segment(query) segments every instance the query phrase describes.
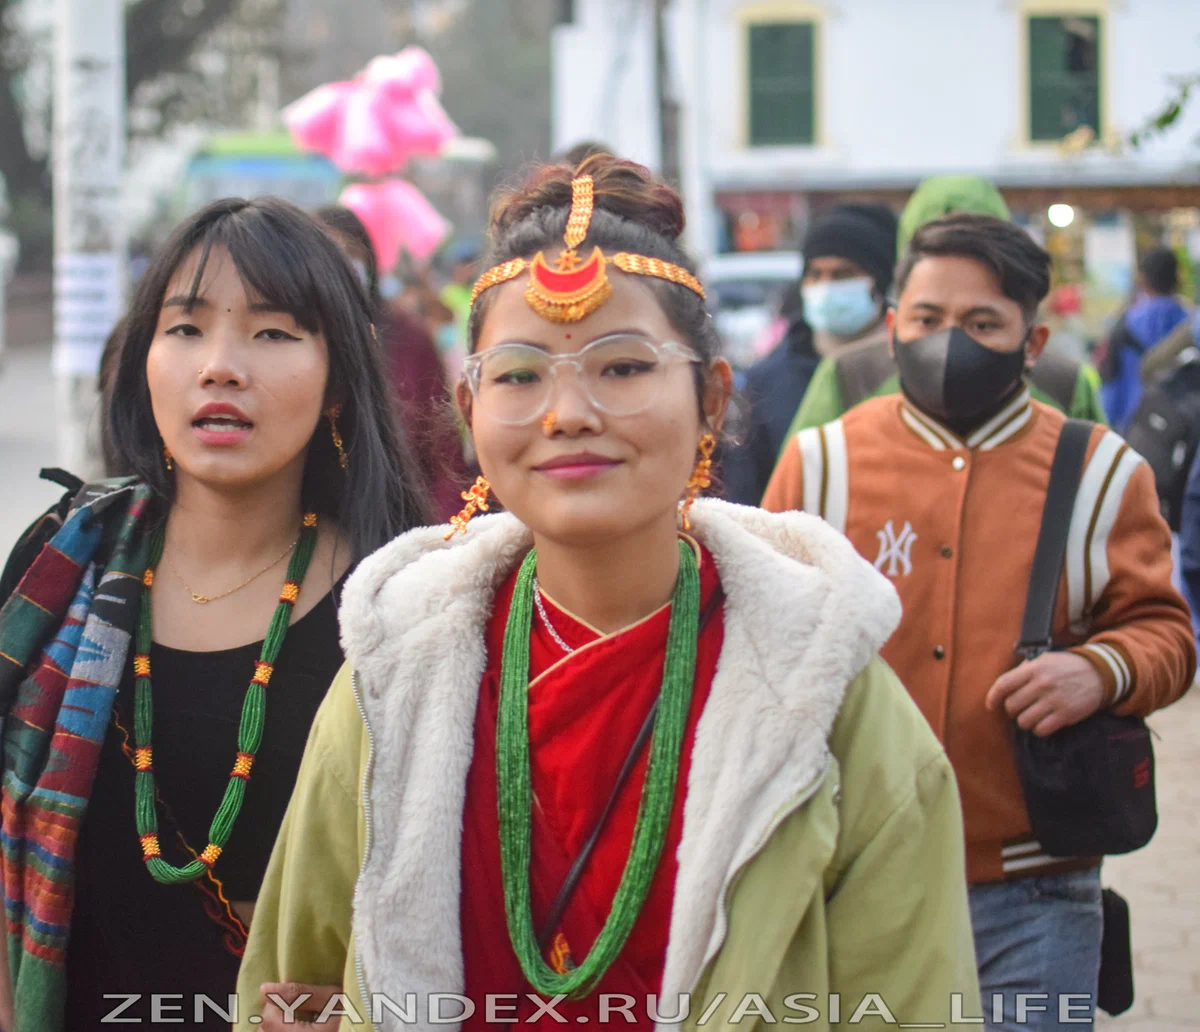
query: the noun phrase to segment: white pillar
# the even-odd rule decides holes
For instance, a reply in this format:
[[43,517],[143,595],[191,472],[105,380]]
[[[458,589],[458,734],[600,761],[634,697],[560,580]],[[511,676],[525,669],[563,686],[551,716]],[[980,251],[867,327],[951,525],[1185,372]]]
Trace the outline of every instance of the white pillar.
[[124,3],[120,0],[56,0],[54,149],[55,339],[52,370],[55,376],[59,463],[83,478],[96,476],[102,468],[98,436],[100,412],[97,378],[103,345],[124,307],[126,238],[119,211],[125,135],[125,90]]
[[16,237],[0,228],[0,373],[3,373],[4,357],[6,342],[5,333],[6,311],[6,295],[8,283],[15,270],[19,254],[19,245]]
[[709,0],[678,0],[675,15],[675,69],[679,77],[682,108],[680,121],[681,185],[688,220],[687,243],[694,256],[703,262],[715,253],[717,242],[714,193],[710,174],[711,124],[708,101],[709,77],[707,63],[709,47]]

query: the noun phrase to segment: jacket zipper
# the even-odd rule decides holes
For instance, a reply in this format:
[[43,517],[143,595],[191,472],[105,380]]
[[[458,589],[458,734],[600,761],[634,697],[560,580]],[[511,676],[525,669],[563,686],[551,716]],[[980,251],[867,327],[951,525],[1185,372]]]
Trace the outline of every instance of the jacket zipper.
[[[367,733],[368,741],[368,754],[362,780],[361,791],[365,830],[365,840],[363,857],[359,873],[359,883],[365,872],[371,852],[373,836],[372,808],[369,789],[372,775],[375,749],[375,739],[361,695],[357,669],[352,674],[352,684],[354,696]],[[357,936],[355,936],[355,968],[361,1003],[368,1009],[364,1017],[372,1031],[376,1032],[377,1027],[373,1021],[362,953]],[[356,896],[359,889],[356,884]]]
[[[779,826],[797,810],[812,798],[824,783],[831,766],[831,758],[827,756],[822,770],[809,786],[794,797],[789,802],[768,824],[750,855],[743,861],[726,882],[722,889],[719,902],[718,917],[724,930],[721,938],[709,949],[699,970],[699,978],[722,948],[728,933],[727,898],[730,890],[742,872],[763,849]],[[696,989],[693,983],[689,991]]]

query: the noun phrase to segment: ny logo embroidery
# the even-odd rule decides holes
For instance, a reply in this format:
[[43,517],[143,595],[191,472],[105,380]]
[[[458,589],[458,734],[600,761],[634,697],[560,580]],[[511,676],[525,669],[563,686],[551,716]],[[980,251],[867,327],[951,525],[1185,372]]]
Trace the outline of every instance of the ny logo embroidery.
[[885,572],[887,576],[894,578],[900,574],[907,575],[912,573],[911,549],[918,536],[913,532],[910,521],[906,521],[898,536],[892,520],[888,520],[883,529],[876,532],[880,545],[880,552],[874,563],[875,569]]

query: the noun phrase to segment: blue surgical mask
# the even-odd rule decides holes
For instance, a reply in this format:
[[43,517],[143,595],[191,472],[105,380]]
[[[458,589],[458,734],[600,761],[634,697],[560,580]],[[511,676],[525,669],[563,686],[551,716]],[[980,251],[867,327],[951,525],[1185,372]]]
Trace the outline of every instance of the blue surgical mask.
[[880,305],[874,294],[873,280],[861,277],[852,279],[804,285],[802,290],[805,321],[815,330],[850,338],[860,333],[877,320],[880,314]]

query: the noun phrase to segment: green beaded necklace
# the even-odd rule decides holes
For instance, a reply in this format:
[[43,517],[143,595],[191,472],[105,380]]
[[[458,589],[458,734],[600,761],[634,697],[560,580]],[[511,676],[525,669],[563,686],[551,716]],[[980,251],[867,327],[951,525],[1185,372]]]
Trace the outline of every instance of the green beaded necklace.
[[208,846],[193,861],[179,868],[163,860],[157,835],[156,789],[153,770],[152,735],[153,713],[150,656],[152,641],[151,614],[151,586],[163,552],[165,533],[159,529],[151,540],[149,562],[144,576],[136,634],[135,675],[135,815],[145,863],[153,879],[164,884],[183,884],[196,880],[210,870],[227,843],[241,808],[255,755],[260,744],[265,721],[265,691],[289,626],[292,613],[317,542],[317,516],[306,513],[300,538],[289,564],[278,605],[271,620],[254,676],[247,689],[239,725],[237,757],[221,803],[211,825]]
[[629,855],[606,924],[584,960],[575,969],[560,975],[545,962],[538,947],[531,910],[530,877],[532,801],[528,728],[528,696],[531,630],[536,553],[532,549],[520,568],[506,626],[501,667],[497,738],[498,805],[502,872],[509,937],[528,982],[545,998],[561,995],[578,1000],[593,991],[625,945],[643,905],[663,849],[674,799],[680,754],[694,683],[700,599],[698,564],[691,546],[680,540],[680,569],[672,603],[663,681],[651,741],[648,765]]

